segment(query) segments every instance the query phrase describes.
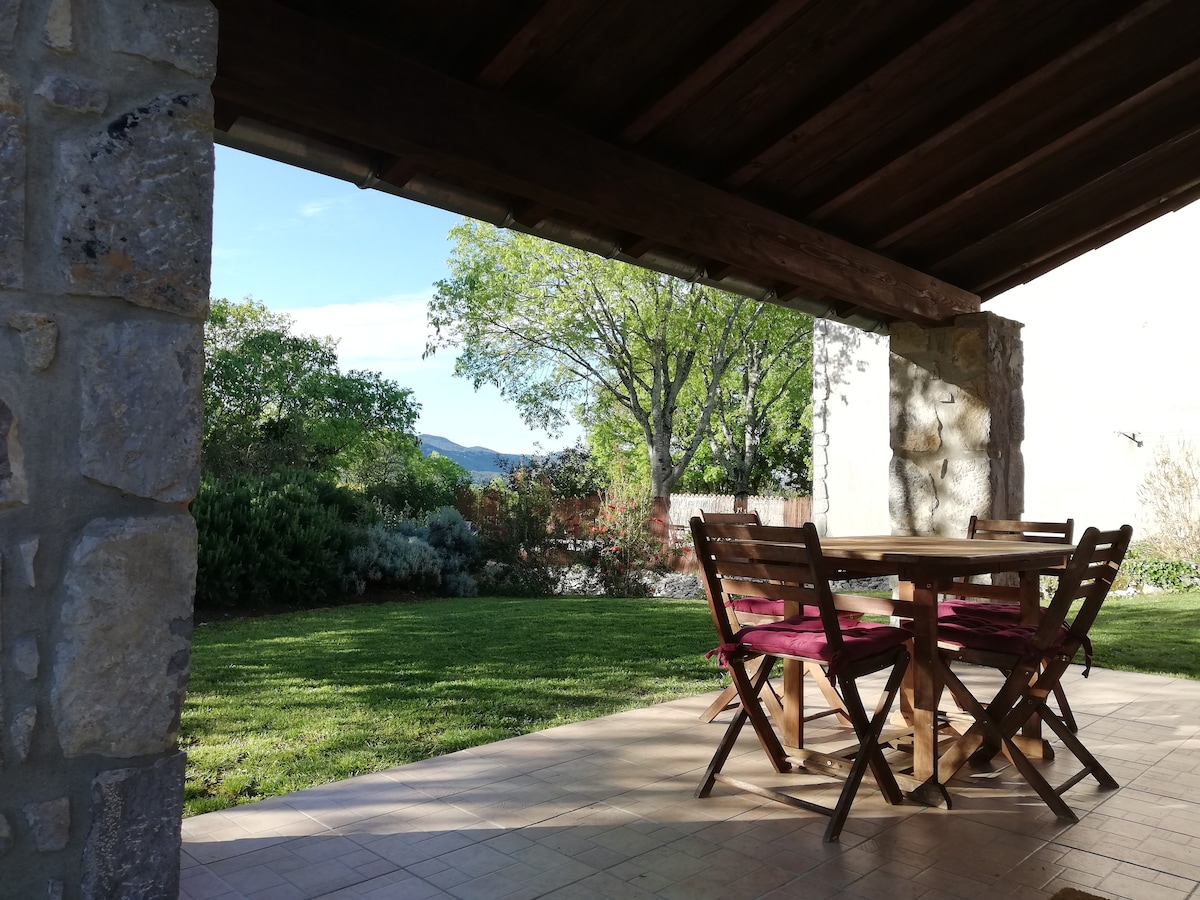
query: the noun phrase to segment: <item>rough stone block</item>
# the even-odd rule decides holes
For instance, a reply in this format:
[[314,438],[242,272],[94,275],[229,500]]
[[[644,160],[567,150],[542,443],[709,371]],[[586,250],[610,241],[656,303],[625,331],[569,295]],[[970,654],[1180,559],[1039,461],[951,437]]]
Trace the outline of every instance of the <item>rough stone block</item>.
[[955,455],[962,454],[968,455],[987,454],[993,441],[996,412],[988,402],[986,394],[982,396],[969,388],[960,388],[954,392],[953,401],[941,404],[938,412],[942,425],[942,434],[949,452]]
[[19,548],[22,562],[24,566],[24,571],[26,584],[30,587],[36,587],[35,563],[39,546],[39,541],[36,537],[20,543]]
[[37,716],[37,708],[30,706],[15,715],[10,726],[10,739],[16,761],[22,762],[27,759],[32,746]]
[[20,5],[20,0],[0,0],[0,48],[6,49],[11,48],[14,39]]
[[2,856],[11,848],[13,840],[13,834],[12,829],[6,817],[0,812],[0,856]]
[[85,338],[80,364],[82,383],[82,418],[80,438],[81,470],[85,476],[136,495],[170,503],[190,500],[198,490],[201,440],[202,329],[197,325],[173,325],[154,322],[129,322],[96,328]]
[[[24,103],[19,89],[4,72],[0,70],[0,288],[21,288],[24,281],[26,142],[24,126]],[[0,0],[0,40],[4,24],[4,1]]]
[[934,533],[952,536],[965,536],[971,515],[986,517],[992,514],[995,493],[992,475],[992,462],[986,457],[947,459],[937,486],[939,500],[934,528]]
[[40,664],[40,657],[36,635],[25,635],[14,642],[12,658],[13,665],[17,672],[29,681],[37,678]]
[[908,459],[893,457],[889,464],[889,511],[894,533],[904,535],[923,535],[933,533],[934,515],[940,501],[932,473]]
[[23,452],[18,435],[18,421],[9,406],[0,398],[0,509],[28,504],[28,486]]
[[953,363],[961,372],[973,375],[987,371],[989,364],[989,351],[987,333],[981,328],[955,328],[953,342]]
[[64,756],[75,757],[90,753],[127,758],[165,752],[175,747],[188,666],[192,599],[196,572],[196,526],[189,515],[92,521],[84,530],[71,552],[65,578],[66,598],[61,610],[60,639],[55,649],[51,693],[54,719]]
[[91,791],[92,823],[84,848],[82,895],[89,900],[108,900],[112,898],[136,898],[172,900],[177,896],[180,870],[180,843],[185,756],[178,752],[146,768],[127,768],[103,772],[94,780]]
[[899,354],[906,357],[923,354],[929,352],[931,333],[930,329],[907,323],[896,323],[890,329],[889,333],[890,339],[889,344],[893,353]]
[[116,4],[112,4],[114,47],[117,51],[154,61],[167,63],[206,82],[214,78],[217,53],[217,12],[207,0],[175,0],[171,3],[160,0],[146,0],[141,4],[140,15],[132,16]]
[[25,804],[22,809],[38,852],[52,852],[64,849],[69,841],[70,831],[70,798],[63,797],[51,801]]
[[72,0],[51,0],[43,30],[43,42],[50,48],[60,52],[70,52],[74,50]]
[[118,297],[138,305],[198,318],[207,310],[211,256],[213,149],[211,130],[211,96],[195,94],[164,95],[114,118],[102,132],[61,144],[59,152],[56,236],[63,276],[72,292],[90,295]]
[[25,362],[33,371],[40,371],[49,367],[56,354],[58,334],[58,325],[48,317],[28,311],[21,311],[8,318],[8,325],[20,333]]
[[106,109],[109,101],[108,93],[93,84],[60,75],[51,75],[44,79],[35,92],[53,106],[70,111],[84,113],[101,113]]

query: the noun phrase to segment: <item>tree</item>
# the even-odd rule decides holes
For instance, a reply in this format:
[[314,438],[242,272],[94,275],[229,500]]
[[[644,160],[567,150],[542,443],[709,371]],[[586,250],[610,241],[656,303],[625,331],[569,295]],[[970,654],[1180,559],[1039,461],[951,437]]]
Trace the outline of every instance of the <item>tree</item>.
[[[728,492],[741,499],[766,487],[808,489],[811,452],[811,352],[812,318],[777,307],[763,306],[753,323],[746,323],[742,345],[719,385],[706,451],[699,453],[687,480],[695,489]],[[711,389],[709,373],[701,371],[700,383],[683,397],[681,420],[690,426],[702,413],[702,405]]]
[[264,474],[284,467],[302,469],[332,476],[352,476],[357,471],[365,471],[387,454],[402,454],[416,447],[414,427],[419,408],[408,390],[374,372],[339,370],[334,340],[293,334],[291,320],[248,298],[240,303],[213,299],[206,334],[204,468],[207,475]]
[[[648,462],[651,493],[656,498],[667,497],[706,436],[709,414],[718,397],[718,386],[737,349],[743,325],[753,326],[761,306],[753,301],[514,232],[467,220],[450,232],[455,244],[449,261],[450,277],[440,282],[428,311],[434,331],[426,354],[448,346],[460,349],[455,373],[471,379],[476,387],[488,382],[516,404],[528,425],[560,431],[568,408],[599,401],[617,404],[637,427]],[[712,384],[702,402],[696,430],[685,436],[676,433],[676,415],[684,387],[700,368],[712,374]]]

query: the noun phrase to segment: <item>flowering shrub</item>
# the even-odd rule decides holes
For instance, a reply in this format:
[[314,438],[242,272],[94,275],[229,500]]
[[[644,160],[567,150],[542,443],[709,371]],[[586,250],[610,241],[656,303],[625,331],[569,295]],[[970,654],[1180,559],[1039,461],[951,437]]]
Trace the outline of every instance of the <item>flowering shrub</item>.
[[591,562],[597,570],[606,593],[610,596],[643,597],[651,593],[646,573],[666,571],[670,561],[669,550],[655,533],[652,523],[662,529],[666,524],[651,516],[651,504],[648,492],[635,486],[627,479],[618,477],[603,497],[593,534],[595,540]]

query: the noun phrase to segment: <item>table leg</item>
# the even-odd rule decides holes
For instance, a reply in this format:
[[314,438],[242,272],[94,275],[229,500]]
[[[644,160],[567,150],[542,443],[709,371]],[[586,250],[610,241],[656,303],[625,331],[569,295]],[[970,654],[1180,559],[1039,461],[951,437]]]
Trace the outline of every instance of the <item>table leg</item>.
[[912,722],[914,730],[914,777],[923,782],[922,788],[912,793],[913,798],[923,803],[950,807],[949,795],[938,780],[937,763],[939,723],[938,710],[943,688],[937,661],[937,592],[933,583],[911,583],[901,588],[901,598],[907,593],[915,606],[915,615],[911,624],[913,635],[913,653],[910,669],[912,680]]
[[804,664],[797,660],[783,659],[783,705],[784,713],[780,737],[785,746],[799,748],[804,747],[803,728],[804,713],[803,694]]
[[[1040,579],[1037,572],[1020,572],[1019,593],[1021,609],[1021,624],[1037,626],[1040,620]],[[1053,759],[1054,753],[1048,741],[1043,739],[1040,716],[1032,715],[1022,728],[1020,734],[1014,739],[1029,758]]]

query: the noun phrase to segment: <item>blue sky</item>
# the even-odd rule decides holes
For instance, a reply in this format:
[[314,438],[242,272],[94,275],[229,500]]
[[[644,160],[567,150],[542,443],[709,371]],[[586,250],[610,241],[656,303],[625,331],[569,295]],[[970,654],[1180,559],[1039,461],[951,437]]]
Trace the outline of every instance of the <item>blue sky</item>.
[[421,360],[426,334],[426,305],[436,281],[446,276],[447,232],[460,219],[454,214],[223,147],[217,147],[211,296],[237,300],[251,296],[271,309],[292,315],[300,332],[338,338],[341,367],[375,370],[411,389],[422,407],[417,429],[469,446],[476,445],[511,454],[557,449],[574,441],[578,429],[558,438],[528,429],[495,389],[473,390],[468,380],[452,377],[454,356],[443,351],[429,360]]

